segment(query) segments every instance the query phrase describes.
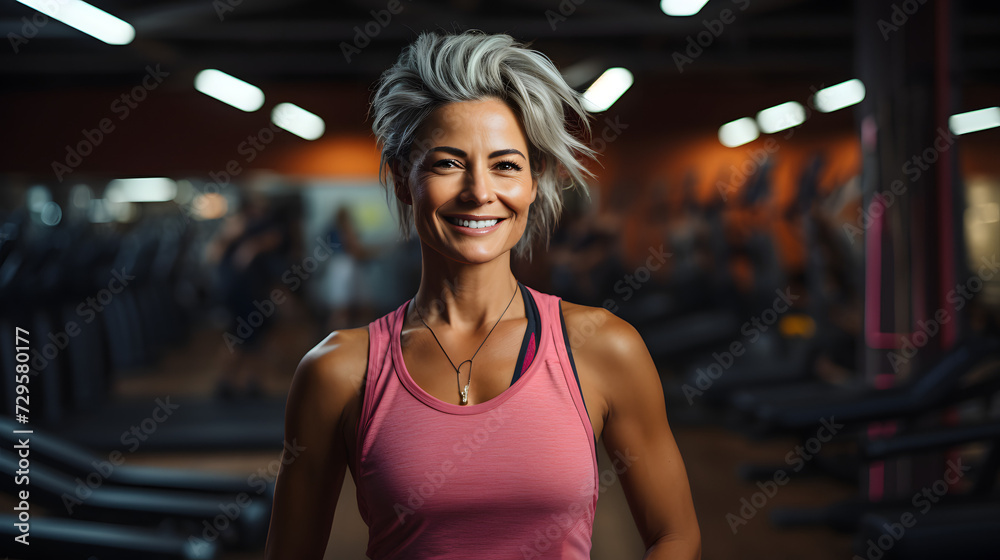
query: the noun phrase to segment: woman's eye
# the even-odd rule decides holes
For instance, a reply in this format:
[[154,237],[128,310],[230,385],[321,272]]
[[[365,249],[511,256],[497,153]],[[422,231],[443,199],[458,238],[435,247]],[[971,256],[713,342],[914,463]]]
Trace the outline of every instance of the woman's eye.
[[441,160],[434,164],[434,167],[452,168],[457,166],[457,161],[448,159],[450,160]]
[[519,171],[522,169],[520,165],[512,161],[502,161],[497,164],[498,169],[502,171]]

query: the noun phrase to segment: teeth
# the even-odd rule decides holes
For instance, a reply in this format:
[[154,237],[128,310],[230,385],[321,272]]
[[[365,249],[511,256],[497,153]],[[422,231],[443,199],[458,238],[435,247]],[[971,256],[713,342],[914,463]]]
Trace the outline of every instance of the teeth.
[[466,220],[454,218],[449,218],[449,221],[457,225],[468,227],[474,229],[478,229],[490,227],[498,223],[498,219],[484,220]]

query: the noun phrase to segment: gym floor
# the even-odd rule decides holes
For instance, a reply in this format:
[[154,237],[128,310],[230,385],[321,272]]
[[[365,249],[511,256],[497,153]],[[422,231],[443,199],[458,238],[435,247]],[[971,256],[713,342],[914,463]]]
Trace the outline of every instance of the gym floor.
[[[758,487],[739,478],[736,471],[742,463],[779,464],[796,443],[794,439],[753,441],[708,421],[693,422],[681,402],[673,419],[673,429],[687,467],[700,522],[705,559],[737,558],[778,560],[783,558],[840,559],[851,556],[851,536],[838,534],[828,529],[777,530],[767,519],[770,509],[783,506],[818,506],[855,496],[856,488],[824,478],[793,478],[733,534],[727,514],[740,515],[741,498],[751,499]],[[172,395],[209,395],[225,358],[218,351],[222,332],[206,328],[192,336],[184,346],[173,351],[152,369],[117,381],[114,394],[125,399]],[[594,529],[592,559],[611,560],[642,557],[643,548],[618,481],[614,482],[600,495]],[[281,328],[274,329],[267,343],[268,371],[265,386],[270,399],[283,399],[299,356],[307,351],[315,337],[304,314],[290,307]],[[265,468],[280,455],[276,452],[212,453],[136,453],[128,457],[128,464],[201,469],[247,475]],[[353,483],[348,475],[339,501],[326,559],[363,559],[368,532],[357,510]],[[222,560],[259,560],[262,551],[223,553]],[[610,463],[602,448],[600,464],[606,467]],[[667,385],[673,380],[669,372],[661,372]]]

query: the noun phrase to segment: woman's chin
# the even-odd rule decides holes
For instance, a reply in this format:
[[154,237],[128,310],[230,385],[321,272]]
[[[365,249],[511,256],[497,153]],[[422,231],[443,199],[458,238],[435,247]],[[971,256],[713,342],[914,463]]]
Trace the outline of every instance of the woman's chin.
[[478,243],[463,243],[442,247],[440,252],[453,260],[466,264],[485,264],[493,261],[502,256],[511,250],[507,248]]
[[502,256],[506,252],[460,252],[456,260],[468,264],[486,264],[493,261]]
[[466,264],[485,264],[493,261],[508,254],[516,245],[517,240],[512,241],[509,235],[495,235],[502,232],[495,232],[491,234],[481,236],[456,234],[446,231],[438,231],[428,236],[421,236],[422,239],[430,239],[430,243],[424,242],[437,254],[450,260]]

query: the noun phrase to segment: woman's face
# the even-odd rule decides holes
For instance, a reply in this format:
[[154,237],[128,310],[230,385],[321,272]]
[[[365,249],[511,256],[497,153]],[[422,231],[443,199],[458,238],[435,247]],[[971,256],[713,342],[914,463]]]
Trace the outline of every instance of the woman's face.
[[514,112],[504,102],[494,99],[450,103],[437,109],[421,125],[411,151],[412,168],[406,175],[406,187],[398,192],[400,198],[414,206],[415,226],[422,243],[448,258],[468,264],[488,262],[510,251],[520,239],[526,227],[529,207],[536,197],[537,182],[531,175],[526,134]]

